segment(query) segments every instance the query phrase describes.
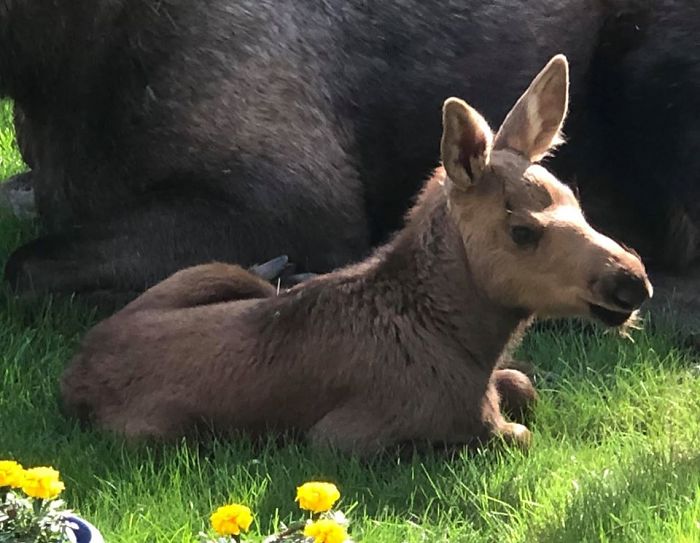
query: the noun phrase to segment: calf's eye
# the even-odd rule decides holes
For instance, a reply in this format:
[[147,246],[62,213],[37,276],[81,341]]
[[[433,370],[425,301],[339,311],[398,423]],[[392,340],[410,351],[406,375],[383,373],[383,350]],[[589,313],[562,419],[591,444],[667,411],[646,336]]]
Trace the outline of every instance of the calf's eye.
[[510,235],[514,242],[520,247],[524,247],[535,246],[540,240],[542,233],[541,229],[536,229],[529,226],[518,225],[510,227]]

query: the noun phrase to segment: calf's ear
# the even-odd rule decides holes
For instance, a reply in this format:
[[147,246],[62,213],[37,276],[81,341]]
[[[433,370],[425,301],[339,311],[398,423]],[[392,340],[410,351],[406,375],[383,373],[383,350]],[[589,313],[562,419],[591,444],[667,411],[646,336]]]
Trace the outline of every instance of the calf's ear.
[[494,139],[494,149],[511,149],[521,154],[533,163],[540,160],[554,147],[563,142],[560,134],[568,109],[569,70],[566,57],[560,54],[553,57],[535,78],[507,115]]
[[465,102],[457,98],[450,98],[443,104],[443,133],[441,143],[441,160],[448,176],[456,186],[465,189],[477,182],[488,164],[493,140],[493,134],[486,120],[474,109]]

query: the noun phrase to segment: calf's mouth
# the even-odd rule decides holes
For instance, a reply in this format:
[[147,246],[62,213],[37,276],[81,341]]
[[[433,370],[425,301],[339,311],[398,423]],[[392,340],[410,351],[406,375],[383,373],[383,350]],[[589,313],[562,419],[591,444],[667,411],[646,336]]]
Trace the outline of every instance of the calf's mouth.
[[621,310],[615,310],[595,304],[589,303],[589,309],[592,316],[607,326],[612,327],[618,327],[623,325],[629,320],[633,313],[633,311]]

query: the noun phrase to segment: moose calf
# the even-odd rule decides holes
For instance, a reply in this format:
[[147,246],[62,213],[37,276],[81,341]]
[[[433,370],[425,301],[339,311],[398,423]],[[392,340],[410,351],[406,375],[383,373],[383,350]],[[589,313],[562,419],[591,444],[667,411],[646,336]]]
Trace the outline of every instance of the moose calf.
[[588,225],[571,190],[537,163],[557,142],[568,104],[568,63],[560,54],[548,63],[515,105],[494,137],[484,117],[458,98],[446,100],[443,110],[442,165],[427,183],[403,230],[365,261],[315,279],[277,295],[270,285],[237,267],[223,264],[202,265],[181,271],[152,288],[88,334],[62,380],[63,403],[73,413],[87,415],[103,427],[131,438],[172,438],[190,433],[202,420],[218,431],[301,431],[313,442],[368,456],[405,442],[452,447],[484,442],[496,435],[519,445],[528,445],[531,434],[525,426],[504,419],[501,402],[515,407],[535,395],[530,382],[519,372],[495,369],[501,355],[535,317],[589,315],[612,327],[624,324],[653,293],[640,258]]

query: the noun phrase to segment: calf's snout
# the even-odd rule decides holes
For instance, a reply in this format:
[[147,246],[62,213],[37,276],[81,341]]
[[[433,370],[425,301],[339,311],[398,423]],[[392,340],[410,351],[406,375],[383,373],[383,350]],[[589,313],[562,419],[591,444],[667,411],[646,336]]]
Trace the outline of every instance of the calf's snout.
[[606,304],[627,311],[631,311],[637,309],[652,296],[653,291],[650,283],[646,275],[641,273],[632,273],[626,270],[619,270],[605,277],[602,285],[601,292]]

